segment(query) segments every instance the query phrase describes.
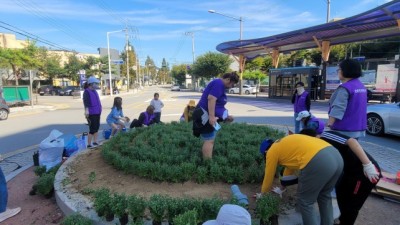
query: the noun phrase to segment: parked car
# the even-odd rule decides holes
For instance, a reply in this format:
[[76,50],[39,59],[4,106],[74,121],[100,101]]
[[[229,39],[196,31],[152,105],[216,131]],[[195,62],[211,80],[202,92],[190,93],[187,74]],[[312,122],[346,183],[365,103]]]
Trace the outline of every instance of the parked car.
[[171,91],[180,91],[180,86],[178,85],[174,85],[171,87]]
[[78,86],[68,86],[64,88],[59,91],[59,95],[62,96],[72,96],[74,91],[79,90],[80,90],[80,87]]
[[[257,92],[257,88],[253,86],[249,85],[243,85],[242,88],[242,92],[246,94],[256,94]],[[239,94],[239,87],[232,87],[234,88],[230,88],[228,92],[231,94]]]
[[391,134],[400,136],[400,102],[396,103],[388,104],[379,104],[369,105],[367,108],[367,133],[372,135],[376,135]]
[[38,90],[37,93],[41,95],[41,96],[46,95],[58,95],[58,94],[61,89],[62,88],[58,86],[46,85],[45,86],[41,86]]
[[7,105],[5,100],[4,98],[0,96],[0,120],[6,120],[8,117],[8,115],[10,112],[8,105]]

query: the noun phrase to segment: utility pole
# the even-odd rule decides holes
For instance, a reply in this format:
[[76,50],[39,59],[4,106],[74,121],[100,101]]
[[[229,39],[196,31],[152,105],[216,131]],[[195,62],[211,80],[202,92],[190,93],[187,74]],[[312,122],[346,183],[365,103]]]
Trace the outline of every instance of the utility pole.
[[126,59],[127,75],[127,92],[129,92],[130,81],[129,68],[129,45],[128,28],[126,23],[125,36],[126,34]]
[[[187,36],[191,36],[192,40],[192,67],[195,62],[195,53],[194,38],[194,32],[185,32],[186,37]],[[195,91],[196,85],[196,80],[194,74],[191,74],[192,80],[193,91],[194,89]]]
[[327,14],[326,23],[328,23],[330,18],[330,1],[332,0],[327,0]]

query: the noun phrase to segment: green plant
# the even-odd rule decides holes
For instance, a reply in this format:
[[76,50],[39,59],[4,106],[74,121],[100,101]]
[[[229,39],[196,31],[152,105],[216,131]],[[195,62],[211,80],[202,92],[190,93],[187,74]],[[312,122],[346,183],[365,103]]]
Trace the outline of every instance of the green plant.
[[114,193],[114,195],[112,199],[112,210],[115,216],[120,217],[127,213],[127,208],[128,204],[126,195],[124,194]]
[[36,183],[37,192],[43,195],[50,197],[49,195],[51,194],[54,188],[54,181],[55,177],[54,174],[51,174],[45,173],[40,176]]
[[93,221],[88,218],[85,217],[80,214],[77,213],[66,216],[63,220],[62,219],[61,225],[92,225],[93,223]]
[[112,203],[113,203],[111,195],[110,190],[105,188],[103,188],[96,190],[94,193],[95,198],[94,202],[94,206],[95,210],[98,214],[100,217],[105,216],[111,215],[112,213]]
[[257,201],[256,206],[256,213],[260,218],[261,222],[265,223],[269,222],[271,217],[278,214],[279,213],[279,209],[280,199],[276,194],[275,194],[270,193],[262,195]]
[[167,210],[167,205],[168,197],[160,195],[154,195],[150,197],[148,204],[149,209],[153,220],[158,223],[161,223],[164,217]]
[[134,221],[143,219],[142,218],[144,213],[147,206],[147,202],[146,201],[143,197],[136,195],[132,195],[128,197],[127,202],[128,213],[131,215]]
[[38,166],[36,167],[35,167],[34,171],[35,175],[40,176],[46,172],[46,166]]
[[191,210],[181,214],[180,214],[173,218],[173,224],[176,225],[195,225],[199,223],[198,218],[197,211],[195,210]]
[[212,198],[202,199],[200,209],[201,211],[197,210],[199,211],[199,217],[201,221],[205,221],[216,218],[219,211],[219,210],[224,203],[224,202],[222,199],[215,197]]
[[67,177],[68,178],[64,178],[62,181],[62,185],[65,186],[71,183],[71,180]]
[[95,181],[96,177],[96,174],[93,170],[91,173],[90,171],[89,178],[89,182],[92,183]]

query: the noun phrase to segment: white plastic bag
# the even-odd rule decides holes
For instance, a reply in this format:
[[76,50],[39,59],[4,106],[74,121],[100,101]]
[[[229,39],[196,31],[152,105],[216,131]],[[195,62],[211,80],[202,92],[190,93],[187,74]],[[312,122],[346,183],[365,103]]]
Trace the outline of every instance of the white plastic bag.
[[39,144],[39,165],[42,166],[46,166],[47,171],[53,167],[61,163],[62,159],[62,156],[64,148],[64,139],[59,137],[63,134],[60,131],[56,130],[52,130],[49,136],[45,139]]

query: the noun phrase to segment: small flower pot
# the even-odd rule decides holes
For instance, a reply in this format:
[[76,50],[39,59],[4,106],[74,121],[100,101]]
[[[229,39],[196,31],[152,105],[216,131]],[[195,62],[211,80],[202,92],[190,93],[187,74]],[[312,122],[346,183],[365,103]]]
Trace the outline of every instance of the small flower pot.
[[109,222],[114,220],[114,214],[109,214],[105,215],[106,222],[107,220]]
[[121,225],[125,225],[128,224],[128,218],[129,220],[128,215],[129,214],[125,214],[119,218],[120,223]]

